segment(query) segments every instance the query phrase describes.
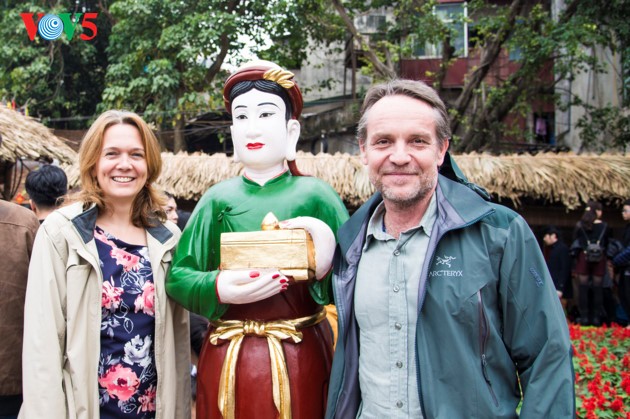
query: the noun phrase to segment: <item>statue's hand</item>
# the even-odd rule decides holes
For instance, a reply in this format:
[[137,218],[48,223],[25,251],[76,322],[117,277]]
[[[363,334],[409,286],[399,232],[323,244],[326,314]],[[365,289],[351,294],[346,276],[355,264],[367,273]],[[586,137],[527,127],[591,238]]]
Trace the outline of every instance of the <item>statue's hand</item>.
[[319,281],[324,278],[331,269],[336,243],[334,233],[326,223],[314,217],[297,217],[280,222],[281,228],[288,229],[293,229],[302,228],[309,232],[313,240],[315,249],[316,277]]
[[227,304],[247,304],[265,299],[287,289],[288,285],[288,278],[276,270],[263,272],[259,270],[254,269],[250,270],[222,270],[216,278],[216,291],[220,302]]

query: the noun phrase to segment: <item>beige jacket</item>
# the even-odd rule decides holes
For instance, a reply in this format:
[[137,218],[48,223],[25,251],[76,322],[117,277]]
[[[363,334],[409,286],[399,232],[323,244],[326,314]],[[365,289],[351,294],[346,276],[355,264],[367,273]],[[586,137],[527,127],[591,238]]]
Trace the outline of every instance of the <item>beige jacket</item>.
[[[76,203],[54,212],[46,218],[36,237],[30,265],[26,297],[23,354],[23,403],[19,419],[34,419],[49,418],[94,419],[99,417],[98,364],[100,349],[102,277],[97,248],[93,236],[98,211],[96,206],[82,212],[82,203]],[[158,378],[156,405],[156,419],[190,419],[190,350],[188,312],[168,298],[165,292],[164,283],[171,259],[171,252],[177,242],[180,233],[173,223],[168,222],[147,230],[147,240],[155,287],[155,355]]]

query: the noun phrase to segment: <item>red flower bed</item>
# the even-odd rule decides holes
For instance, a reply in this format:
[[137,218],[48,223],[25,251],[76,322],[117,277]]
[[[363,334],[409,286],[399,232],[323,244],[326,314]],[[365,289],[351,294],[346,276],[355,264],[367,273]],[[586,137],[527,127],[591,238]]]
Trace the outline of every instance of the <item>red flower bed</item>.
[[616,325],[609,327],[584,327],[571,324],[569,328],[574,351],[573,363],[575,371],[577,417],[589,419],[623,418],[630,419],[630,329],[623,328]]

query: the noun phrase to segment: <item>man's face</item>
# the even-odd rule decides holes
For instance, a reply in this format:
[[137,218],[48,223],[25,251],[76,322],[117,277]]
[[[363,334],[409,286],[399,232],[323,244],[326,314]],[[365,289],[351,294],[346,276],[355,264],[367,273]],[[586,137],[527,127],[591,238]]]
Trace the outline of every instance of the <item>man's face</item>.
[[404,207],[409,207],[431,196],[437,184],[438,168],[443,162],[448,145],[448,140],[444,140],[443,147],[439,146],[435,128],[435,120],[437,113],[425,102],[402,95],[394,95],[382,98],[372,106],[367,117],[367,137],[360,145],[362,162],[367,166],[370,180],[386,201]]
[[622,211],[622,216],[625,222],[626,221],[630,221],[630,205],[624,205]]
[[557,242],[557,237],[555,233],[548,233],[544,235],[543,240],[543,241],[546,246],[550,246]]
[[169,197],[166,205],[164,208],[168,221],[169,220],[176,224],[178,220],[177,205],[176,201],[172,198]]

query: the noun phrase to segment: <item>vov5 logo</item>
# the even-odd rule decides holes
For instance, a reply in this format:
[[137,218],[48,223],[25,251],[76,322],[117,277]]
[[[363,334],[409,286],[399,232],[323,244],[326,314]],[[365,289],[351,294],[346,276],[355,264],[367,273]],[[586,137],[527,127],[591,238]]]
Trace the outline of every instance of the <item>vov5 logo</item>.
[[78,22],[83,17],[80,24],[85,31],[80,35],[81,40],[88,41],[96,37],[98,30],[95,21],[98,15],[97,13],[90,12],[88,13],[75,13],[72,19],[72,13],[60,13],[60,15],[39,13],[37,15],[37,24],[34,17],[34,13],[20,13],[30,40],[33,41],[37,33],[44,39],[49,41],[58,39],[64,31],[68,40],[72,40]]

